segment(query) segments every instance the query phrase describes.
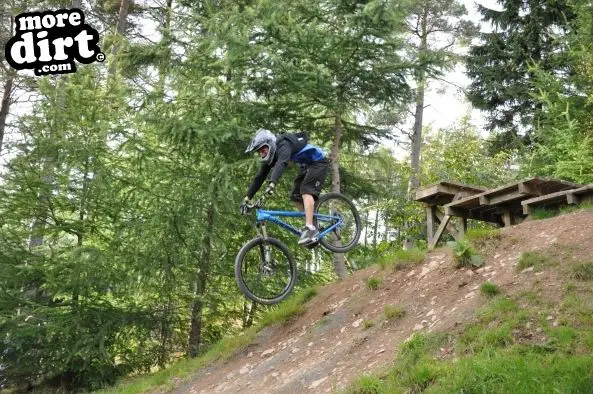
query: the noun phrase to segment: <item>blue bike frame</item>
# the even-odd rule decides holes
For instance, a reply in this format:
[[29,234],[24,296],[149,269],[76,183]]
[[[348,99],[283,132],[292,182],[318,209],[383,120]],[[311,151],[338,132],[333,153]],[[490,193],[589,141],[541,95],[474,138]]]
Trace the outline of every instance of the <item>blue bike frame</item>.
[[[298,236],[299,237],[302,231],[278,218],[279,217],[304,217],[306,213],[297,211],[274,211],[259,209],[257,209],[257,221],[258,225],[266,221],[268,221],[277,224],[283,228]],[[329,227],[320,232],[319,238],[321,238],[338,227],[342,225],[343,221],[342,217],[336,216],[326,215],[315,213],[314,216],[318,221],[329,222],[335,222]]]

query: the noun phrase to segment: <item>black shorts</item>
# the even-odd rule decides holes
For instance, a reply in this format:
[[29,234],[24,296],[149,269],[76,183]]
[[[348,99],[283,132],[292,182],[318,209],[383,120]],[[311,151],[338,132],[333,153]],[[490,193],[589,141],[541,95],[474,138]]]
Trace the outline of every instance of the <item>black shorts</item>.
[[301,166],[301,170],[295,179],[293,189],[289,198],[293,201],[302,202],[302,194],[309,194],[313,196],[316,201],[319,196],[328,173],[329,163],[327,159],[326,159]]

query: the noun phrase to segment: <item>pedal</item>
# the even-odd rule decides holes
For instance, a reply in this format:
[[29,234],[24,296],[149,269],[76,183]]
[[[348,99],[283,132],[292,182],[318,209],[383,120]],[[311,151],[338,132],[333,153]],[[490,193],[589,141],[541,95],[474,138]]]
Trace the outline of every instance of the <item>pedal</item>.
[[312,249],[319,245],[319,240],[318,238],[314,238],[313,241],[305,245],[306,248],[311,249]]

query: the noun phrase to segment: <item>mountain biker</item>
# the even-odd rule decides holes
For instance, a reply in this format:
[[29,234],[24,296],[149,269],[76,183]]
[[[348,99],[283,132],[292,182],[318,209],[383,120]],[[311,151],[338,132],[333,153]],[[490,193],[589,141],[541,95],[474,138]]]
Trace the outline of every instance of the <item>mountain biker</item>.
[[313,214],[315,202],[318,198],[328,172],[329,163],[322,149],[317,146],[308,143],[306,133],[287,133],[276,136],[267,129],[259,129],[246,149],[245,153],[257,151],[261,159],[261,165],[259,170],[248,189],[240,208],[242,214],[247,213],[247,206],[251,204],[251,200],[263,184],[268,174],[272,171],[265,194],[274,194],[275,186],[291,160],[300,165],[300,172],[294,180],[294,185],[290,195],[290,199],[300,211],[305,211],[306,225],[297,244],[311,247],[317,243],[319,232],[313,223]]

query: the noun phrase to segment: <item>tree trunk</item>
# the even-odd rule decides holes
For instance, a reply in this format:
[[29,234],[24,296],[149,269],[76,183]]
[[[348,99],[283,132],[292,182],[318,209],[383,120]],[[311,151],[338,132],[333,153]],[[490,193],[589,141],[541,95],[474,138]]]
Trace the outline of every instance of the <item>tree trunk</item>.
[[[413,128],[411,147],[411,163],[410,161],[411,171],[408,186],[408,200],[412,201],[415,193],[420,185],[419,175],[420,173],[420,165],[422,137],[424,102],[426,79],[425,70],[421,68],[416,78],[417,87],[416,92],[415,120]],[[427,28],[428,8],[425,8],[424,12],[421,17],[421,29],[419,53],[419,59],[421,59],[426,55],[427,49]],[[410,249],[413,245],[413,241],[407,233],[403,248]],[[412,226],[411,223],[406,222],[405,227],[408,233]]]
[[364,233],[365,235],[364,244],[366,248],[368,245],[368,225],[369,211],[367,210],[365,214],[364,221]]
[[[332,186],[331,187],[331,192],[340,192],[339,156],[339,152],[341,140],[343,133],[343,126],[340,112],[335,114],[334,135],[331,151]],[[346,277],[346,271],[345,262],[343,254],[338,253],[334,253],[333,258],[335,271],[339,278],[342,279]],[[334,243],[340,242],[332,232],[332,238]]]
[[4,137],[6,124],[10,106],[11,104],[11,97],[15,74],[11,70],[7,70],[6,74],[7,78],[4,83],[2,100],[0,106],[0,155],[2,151]]
[[158,91],[165,93],[166,79],[170,66],[172,54],[171,51],[171,26],[172,4],[172,0],[167,0],[165,12],[165,17],[162,30],[162,41],[161,41],[166,48],[166,61],[162,63],[164,66],[159,67],[159,74]]
[[244,306],[243,321],[242,328],[248,328],[252,326],[257,308],[257,303],[253,301],[249,302],[243,302]]
[[109,75],[111,76],[115,73],[117,64],[117,55],[119,52],[121,44],[121,41],[123,38],[127,24],[127,19],[131,0],[121,0],[120,4],[119,15],[116,27],[115,42],[112,48],[111,53],[111,58],[109,70]]
[[379,214],[379,210],[377,209],[375,213],[374,230],[373,244],[375,249],[377,248],[377,242],[378,224]]
[[201,256],[198,262],[196,282],[194,287],[195,291],[194,299],[191,306],[191,322],[187,354],[189,358],[195,358],[199,353],[199,348],[201,341],[202,315],[203,307],[203,297],[205,293],[207,282],[208,270],[211,265],[212,239],[212,234],[214,227],[214,219],[215,211],[213,202],[211,202],[206,213],[206,226],[202,243],[202,251]]
[[422,138],[423,116],[425,88],[424,71],[420,71],[420,78],[417,89],[416,98],[415,120],[411,144],[412,149],[411,154],[411,172],[408,187],[408,192],[411,197],[413,195],[420,185],[419,175],[420,171],[420,162]]

